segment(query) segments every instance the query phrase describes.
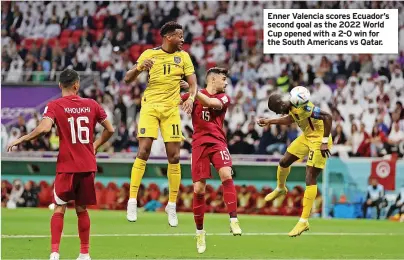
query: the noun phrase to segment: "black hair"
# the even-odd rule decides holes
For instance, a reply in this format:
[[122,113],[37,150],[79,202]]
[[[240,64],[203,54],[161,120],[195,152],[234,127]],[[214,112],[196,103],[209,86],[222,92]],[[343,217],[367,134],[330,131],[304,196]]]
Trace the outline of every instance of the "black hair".
[[72,69],[65,69],[60,75],[59,81],[62,86],[65,87],[70,87],[75,83],[80,80],[79,74],[74,70]]
[[179,29],[183,30],[183,26],[174,21],[169,21],[162,26],[160,30],[160,34],[163,38],[167,33],[171,33],[173,32],[177,29]]
[[273,94],[269,95],[268,100],[268,108],[273,111],[273,107],[274,103],[277,103],[277,101],[282,99],[282,96],[280,94],[276,93],[271,93]]
[[228,76],[228,70],[224,68],[216,67],[212,67],[214,68],[210,68],[207,72],[206,77],[211,74],[221,74],[227,76]]

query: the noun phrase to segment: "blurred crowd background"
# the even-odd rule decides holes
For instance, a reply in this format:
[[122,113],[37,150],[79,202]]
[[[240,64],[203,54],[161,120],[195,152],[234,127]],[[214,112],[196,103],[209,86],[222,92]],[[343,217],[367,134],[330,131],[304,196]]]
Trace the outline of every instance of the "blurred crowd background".
[[[143,73],[134,84],[126,85],[123,81],[124,73],[132,67],[143,50],[160,45],[159,28],[167,21],[176,20],[184,26],[185,50],[189,52],[195,67],[200,87],[204,87],[204,76],[207,69],[213,66],[229,67],[229,85],[226,91],[231,98],[231,105],[226,116],[225,129],[231,154],[283,154],[286,148],[301,132],[295,124],[289,127],[273,126],[261,129],[255,122],[258,117],[275,116],[267,107],[267,96],[273,92],[286,92],[298,85],[307,86],[311,91],[312,102],[333,115],[334,156],[383,156],[395,152],[402,156],[404,148],[404,81],[403,77],[404,61],[404,21],[403,2],[393,1],[330,1],[326,2],[310,1],[260,2],[256,1],[236,2],[154,2],[95,1],[73,2],[64,1],[58,2],[2,2],[2,84],[21,83],[42,84],[51,81],[57,81],[58,72],[69,67],[81,72],[82,76],[93,75],[92,80],[83,85],[80,95],[98,100],[117,129],[115,137],[101,149],[111,152],[136,152],[138,143],[136,135],[141,96],[146,86],[147,74]],[[376,9],[399,8],[399,55],[263,55],[262,8],[372,8]],[[32,130],[39,122],[41,115],[35,112],[30,119],[20,117],[16,125],[2,127],[2,152],[7,143]],[[57,151],[59,146],[57,129],[40,139],[19,147],[20,150]],[[188,116],[182,113],[184,140],[181,154],[187,156],[191,151],[192,124]],[[165,155],[164,143],[160,137],[153,146],[152,155]]]

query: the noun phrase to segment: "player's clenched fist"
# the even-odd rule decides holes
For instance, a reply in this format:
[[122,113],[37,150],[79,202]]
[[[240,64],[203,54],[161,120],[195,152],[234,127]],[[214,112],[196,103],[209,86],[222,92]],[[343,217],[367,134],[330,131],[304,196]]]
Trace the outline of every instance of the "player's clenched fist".
[[258,120],[257,119],[257,124],[261,127],[263,127],[269,124],[270,123],[269,119],[262,118]]
[[149,70],[150,70],[154,63],[153,60],[149,59],[145,59],[147,60],[144,60],[142,64],[141,63],[139,67],[138,67],[140,71]]

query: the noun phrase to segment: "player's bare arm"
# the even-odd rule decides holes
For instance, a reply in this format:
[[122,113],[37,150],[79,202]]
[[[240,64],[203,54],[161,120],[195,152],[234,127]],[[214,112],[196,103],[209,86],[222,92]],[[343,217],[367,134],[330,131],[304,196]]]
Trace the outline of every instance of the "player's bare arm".
[[101,124],[104,128],[104,129],[100,137],[95,141],[93,145],[94,147],[94,152],[96,153],[99,147],[100,147],[110,139],[114,133],[115,132],[114,128],[109,120],[104,120]]
[[293,123],[294,122],[293,118],[289,115],[285,116],[282,116],[284,117],[270,119],[266,118],[262,118],[257,121],[257,124],[262,127],[273,124],[280,125],[289,125]]
[[331,154],[328,147],[328,142],[332,125],[332,116],[328,113],[321,110],[317,107],[315,107],[313,113],[311,117],[312,117],[319,120],[322,120],[324,125],[324,133],[321,146],[320,147],[321,153],[323,157],[330,157]]
[[25,142],[33,140],[37,138],[43,134],[50,132],[53,124],[53,121],[49,118],[45,118],[43,119],[42,119],[39,125],[30,133],[19,138],[12,143],[7,147],[7,151],[10,152],[11,152],[13,147]]
[[198,91],[196,98],[200,101],[203,106],[211,108],[218,110],[221,110],[223,106],[223,104],[218,100],[220,99],[215,98],[211,98],[202,93]]
[[[219,110],[222,109],[222,103],[216,98],[211,98],[207,96],[199,91],[198,91],[196,95],[196,99],[198,99],[201,103],[203,106]],[[180,86],[183,89],[187,89],[189,88],[189,84],[186,81],[182,80],[181,79]]]
[[137,64],[132,67],[126,74],[124,78],[125,83],[128,84],[134,81],[141,73],[141,72],[150,70],[153,65],[154,62],[150,59],[145,59],[142,64]]
[[197,81],[195,73],[186,77],[186,81],[189,86],[189,95],[188,99],[184,102],[183,101],[182,107],[183,111],[187,113],[187,114],[191,114],[193,108],[193,104],[197,93]]

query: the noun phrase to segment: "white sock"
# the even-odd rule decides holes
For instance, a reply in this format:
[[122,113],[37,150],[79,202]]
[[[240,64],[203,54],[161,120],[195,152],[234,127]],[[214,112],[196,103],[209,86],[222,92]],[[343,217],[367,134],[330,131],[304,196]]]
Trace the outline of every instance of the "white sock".
[[174,202],[168,202],[168,204],[167,205],[172,207],[176,207],[176,203]]
[[308,219],[306,219],[301,218],[300,217],[299,222],[305,223],[308,222]]
[[135,198],[130,198],[128,201],[128,203],[135,202],[133,203],[137,204],[137,199]]
[[230,218],[230,222],[237,222],[239,220],[236,218]]
[[196,233],[199,234],[203,234],[204,232],[204,230],[196,230]]

